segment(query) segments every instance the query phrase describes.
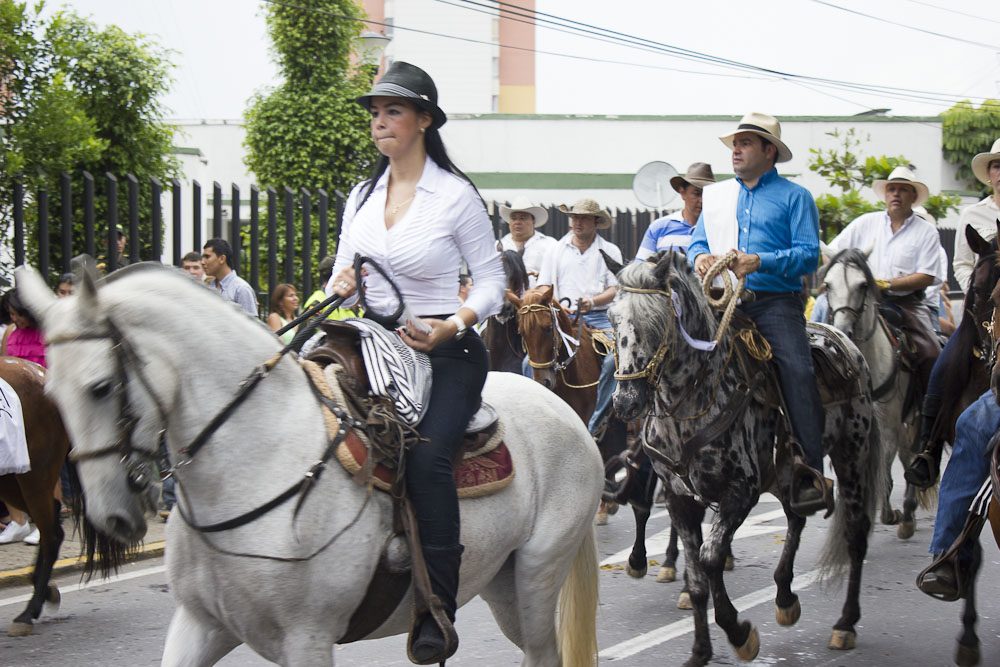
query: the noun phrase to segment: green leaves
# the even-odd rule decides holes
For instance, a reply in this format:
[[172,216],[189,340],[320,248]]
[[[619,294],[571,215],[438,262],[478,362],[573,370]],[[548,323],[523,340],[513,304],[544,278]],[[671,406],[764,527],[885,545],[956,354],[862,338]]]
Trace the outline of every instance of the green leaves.
[[977,180],[971,170],[971,161],[976,153],[988,151],[996,139],[1000,137],[1000,100],[986,100],[978,108],[968,100],[958,103],[942,114],[942,143],[944,158],[950,163],[956,166],[956,179],[965,183],[973,191],[980,192],[983,197],[992,191]]

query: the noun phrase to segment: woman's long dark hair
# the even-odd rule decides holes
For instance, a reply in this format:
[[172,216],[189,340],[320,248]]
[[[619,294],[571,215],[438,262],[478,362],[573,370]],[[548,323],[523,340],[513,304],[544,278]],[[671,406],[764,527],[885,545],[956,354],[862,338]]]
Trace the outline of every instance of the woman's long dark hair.
[[[488,210],[485,201],[472,181],[465,173],[454,164],[448,155],[438,128],[428,127],[424,133],[424,140],[426,153],[440,168],[453,174],[470,184],[483,204],[484,209]],[[359,211],[371,194],[380,177],[384,174],[389,165],[389,158],[381,154],[375,164],[369,179],[364,183],[362,187],[360,200],[355,210]],[[418,113],[425,113],[415,105],[408,103]]]

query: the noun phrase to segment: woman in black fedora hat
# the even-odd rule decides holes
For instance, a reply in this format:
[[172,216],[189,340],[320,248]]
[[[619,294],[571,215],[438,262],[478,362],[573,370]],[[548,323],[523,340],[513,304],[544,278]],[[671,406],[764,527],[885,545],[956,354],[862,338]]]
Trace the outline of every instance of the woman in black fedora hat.
[[[397,330],[408,346],[430,354],[434,384],[426,412],[417,428],[427,441],[408,451],[405,469],[408,495],[414,507],[431,587],[449,622],[440,627],[430,615],[417,620],[416,631],[411,635],[410,658],[419,664],[439,663],[454,653],[458,642],[453,626],[461,560],[458,501],[452,468],[468,422],[479,406],[488,368],[487,352],[473,325],[500,311],[506,282],[486,206],[472,182],[450,160],[438,130],[448,119],[437,103],[437,89],[426,71],[398,60],[359,102],[371,113],[371,135],[381,155],[370,178],[353,189],[346,204],[334,272],[326,291],[350,298],[357,288],[352,263],[356,252],[371,258],[388,271],[413,316],[405,321],[379,321],[384,327]],[[387,280],[373,271],[365,280],[365,299],[369,316],[393,311],[398,305]],[[476,279],[463,304],[459,301],[456,283],[463,260]]]

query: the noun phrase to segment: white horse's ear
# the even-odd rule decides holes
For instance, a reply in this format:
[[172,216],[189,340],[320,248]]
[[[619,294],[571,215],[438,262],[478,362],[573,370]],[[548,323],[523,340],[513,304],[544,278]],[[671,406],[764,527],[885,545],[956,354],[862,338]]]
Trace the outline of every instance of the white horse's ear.
[[81,313],[97,313],[97,282],[98,278],[95,260],[88,255],[80,255],[72,259],[71,264],[76,280],[76,289],[74,293],[79,297],[81,304]]
[[874,249],[874,245],[873,245],[861,251],[864,256],[866,260],[870,258],[870,256]]
[[827,244],[820,240],[820,250],[822,259],[827,262],[831,260],[835,254],[835,253]]
[[58,299],[45,282],[41,275],[32,267],[24,265],[15,269],[15,284],[19,297],[44,330],[46,323],[45,321],[51,307]]

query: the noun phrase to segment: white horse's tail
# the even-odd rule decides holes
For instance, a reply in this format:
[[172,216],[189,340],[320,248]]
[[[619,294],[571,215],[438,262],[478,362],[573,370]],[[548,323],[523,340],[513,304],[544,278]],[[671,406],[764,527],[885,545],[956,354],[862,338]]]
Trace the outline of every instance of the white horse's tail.
[[559,612],[558,635],[563,667],[590,667],[596,664],[598,649],[596,631],[596,619],[598,599],[598,562],[593,528],[589,528],[575,555],[571,570],[561,589],[559,599]]

